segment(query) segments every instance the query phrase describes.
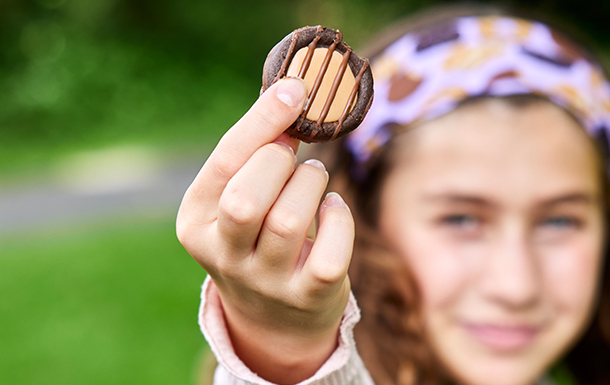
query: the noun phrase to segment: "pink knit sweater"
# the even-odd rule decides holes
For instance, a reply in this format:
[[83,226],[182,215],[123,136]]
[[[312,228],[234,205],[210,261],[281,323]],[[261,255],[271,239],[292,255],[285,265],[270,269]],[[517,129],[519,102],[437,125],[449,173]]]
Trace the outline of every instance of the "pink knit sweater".
[[[199,314],[199,323],[202,331],[219,363],[214,376],[214,385],[273,385],[253,372],[238,358],[233,349],[226,327],[222,306],[215,286],[212,280],[208,277],[203,284]],[[353,328],[360,318],[360,311],[352,294],[349,301],[344,313],[340,328],[340,333],[338,347],[324,365],[310,378],[297,385],[375,385],[357,352],[353,336]]]

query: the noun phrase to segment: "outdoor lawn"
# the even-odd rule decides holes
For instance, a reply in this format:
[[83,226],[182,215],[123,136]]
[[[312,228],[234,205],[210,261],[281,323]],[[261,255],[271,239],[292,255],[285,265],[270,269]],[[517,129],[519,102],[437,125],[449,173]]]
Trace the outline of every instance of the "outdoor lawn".
[[153,218],[118,218],[110,222],[63,228],[0,239],[0,292],[4,294],[0,304],[0,342],[0,382],[6,384],[193,384],[205,345],[196,322],[200,286],[205,276],[204,272],[175,239],[173,218],[166,217]]

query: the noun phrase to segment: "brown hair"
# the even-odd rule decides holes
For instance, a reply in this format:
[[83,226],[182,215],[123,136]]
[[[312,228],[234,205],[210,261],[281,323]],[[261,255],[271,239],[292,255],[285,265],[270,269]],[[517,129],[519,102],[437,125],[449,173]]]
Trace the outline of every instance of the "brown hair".
[[[426,333],[420,312],[420,297],[418,289],[406,263],[387,247],[377,227],[377,218],[380,190],[391,168],[392,140],[387,144],[382,153],[371,166],[364,181],[357,181],[349,176],[353,161],[351,153],[344,148],[343,139],[332,143],[315,146],[316,155],[326,163],[331,179],[327,190],[340,192],[352,210],[356,224],[356,237],[352,262],[349,273],[354,294],[362,311],[362,319],[355,329],[355,336],[359,352],[377,385],[447,384],[452,382],[425,338]],[[579,385],[610,385],[610,263],[605,263],[601,276],[600,298],[594,311],[594,317],[581,339],[566,355],[562,364]],[[438,8],[413,17],[383,33],[368,50],[369,55],[374,56],[393,41],[407,32],[417,30],[461,16],[486,15],[503,15],[522,16],[497,7],[479,6],[459,6]],[[502,97],[506,102],[516,107],[528,105],[540,101],[541,97],[533,95],[521,95],[517,97]],[[602,177],[606,188],[608,179],[605,169]],[[607,155],[607,143],[599,154]]]

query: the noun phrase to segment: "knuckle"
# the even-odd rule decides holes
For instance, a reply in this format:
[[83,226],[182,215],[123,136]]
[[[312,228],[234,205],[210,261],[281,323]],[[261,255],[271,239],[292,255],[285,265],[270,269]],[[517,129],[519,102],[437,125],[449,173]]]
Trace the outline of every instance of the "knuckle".
[[277,209],[272,211],[268,216],[266,226],[271,233],[281,238],[287,239],[291,239],[299,235],[302,229],[302,225],[300,217],[295,211],[286,208],[284,209]]
[[211,162],[207,162],[205,166],[209,165],[212,169],[212,173],[215,178],[224,179],[230,178],[241,165],[237,153],[227,146],[223,147],[224,151],[214,154]]
[[177,226],[177,231],[176,231],[178,239],[182,245],[192,258],[209,273],[214,271],[214,261],[206,248],[202,248],[202,245],[200,241],[200,234],[196,233],[194,228],[187,226],[181,226]]
[[197,243],[201,228],[197,226],[182,216],[180,216],[176,222],[176,235],[178,240],[187,251],[191,255],[197,253]]
[[344,270],[338,267],[331,264],[326,264],[322,266],[316,266],[312,270],[311,274],[314,281],[316,285],[325,288],[331,286],[333,286],[344,279],[345,275]]
[[245,194],[237,190],[223,194],[219,206],[219,210],[223,217],[232,222],[238,225],[248,225],[257,221],[260,215],[259,203],[249,194]]
[[176,235],[179,241],[184,247],[188,249],[187,245],[189,245],[191,241],[191,237],[192,231],[189,225],[189,224],[184,221],[178,221],[176,225]]

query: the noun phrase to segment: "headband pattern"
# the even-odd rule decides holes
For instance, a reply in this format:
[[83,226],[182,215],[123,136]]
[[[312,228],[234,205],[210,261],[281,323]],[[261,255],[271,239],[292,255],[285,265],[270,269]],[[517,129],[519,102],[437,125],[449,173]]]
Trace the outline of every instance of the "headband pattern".
[[504,96],[520,94],[541,94],[574,114],[592,136],[602,138],[607,149],[610,126],[610,84],[599,64],[592,60],[584,50],[568,41],[542,22],[506,17],[488,16],[484,17],[462,17],[424,31],[408,33],[391,44],[371,61],[374,80],[374,101],[361,126],[346,138],[346,147],[353,155],[355,162],[355,177],[360,178],[366,173],[366,165],[392,136],[392,127],[408,125],[435,118],[449,112],[465,99],[478,96]]

